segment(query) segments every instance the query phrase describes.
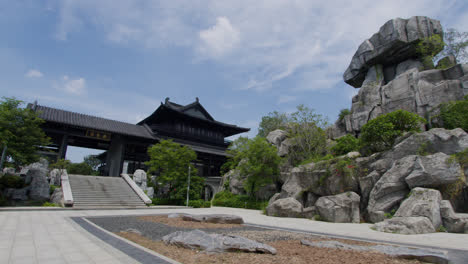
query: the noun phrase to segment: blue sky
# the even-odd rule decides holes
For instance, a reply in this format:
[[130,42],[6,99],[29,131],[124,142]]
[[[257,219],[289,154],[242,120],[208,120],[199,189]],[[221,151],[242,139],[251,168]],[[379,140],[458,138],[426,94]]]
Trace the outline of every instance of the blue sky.
[[[185,104],[193,102],[196,96],[216,120],[252,128],[248,136],[254,136],[262,116],[274,111],[292,112],[298,104],[303,104],[328,117],[330,122],[335,121],[340,109],[351,107],[351,97],[358,91],[343,82],[342,76],[359,44],[378,30],[383,23],[395,17],[408,18],[415,15],[424,15],[440,20],[444,27],[468,31],[468,4],[467,0],[361,1],[265,0],[249,1],[189,0],[185,1],[55,0],[46,1],[32,0],[0,0],[0,90],[2,96],[15,97],[26,102],[37,100],[40,104],[132,123],[136,123],[154,111],[167,96],[177,103]],[[83,154],[92,153],[86,150],[71,148],[67,157],[79,162]]]

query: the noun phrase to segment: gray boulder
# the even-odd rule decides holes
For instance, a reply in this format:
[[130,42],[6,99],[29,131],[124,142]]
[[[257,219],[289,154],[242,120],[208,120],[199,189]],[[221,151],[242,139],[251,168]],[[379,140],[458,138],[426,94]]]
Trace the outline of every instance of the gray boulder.
[[388,212],[402,201],[409,192],[409,189],[404,179],[413,171],[414,163],[417,158],[415,155],[411,155],[395,162],[390,170],[385,173],[377,182],[373,188],[369,196],[369,203],[367,209],[369,216],[371,222],[379,222],[383,220],[383,212]]
[[456,214],[449,200],[442,200],[440,204],[440,212],[442,219],[443,225],[446,229],[448,232],[455,233],[468,233],[468,214]]
[[49,183],[47,179],[48,170],[47,167],[48,166],[46,162],[38,162],[28,166],[28,170],[25,178],[31,178],[31,182],[30,187],[31,189],[29,194],[30,198],[34,200],[45,201],[49,201]]
[[138,186],[144,190],[146,190],[147,184],[147,175],[145,171],[140,169],[137,169],[133,174],[133,179],[134,181]]
[[15,168],[8,167],[4,167],[6,168],[3,168],[3,172],[4,176],[5,174],[14,175],[16,174],[16,172]]
[[411,190],[410,197],[403,201],[403,202],[395,213],[395,217],[413,217],[420,216],[427,217],[431,222],[434,228],[438,229],[442,222],[440,211],[440,204],[442,197],[438,190],[421,188],[418,187]]
[[220,234],[209,234],[199,230],[194,230],[189,232],[178,231],[165,236],[161,239],[167,244],[190,249],[201,250],[208,252],[239,252],[237,251],[257,253],[276,254],[276,249],[268,245],[257,242],[243,237]]
[[193,215],[185,214],[180,216],[183,218],[181,219],[185,221],[200,222],[212,223],[225,224],[242,224],[244,223],[243,218],[235,215],[220,214],[202,215]]
[[9,188],[5,190],[5,195],[7,199],[15,201],[25,201],[29,199],[28,196],[29,190],[30,192],[30,188],[29,186],[21,189],[17,189]]
[[62,207],[66,207],[64,205],[63,192],[61,188],[56,188],[50,198],[50,202],[58,205]]
[[442,28],[440,22],[426,17],[416,16],[409,19],[403,19],[399,18],[388,21],[380,28],[379,32],[375,33],[371,38],[364,41],[359,47],[353,57],[349,66],[343,76],[345,82],[357,88],[361,87],[364,78],[369,68],[376,64],[389,65],[394,65],[413,57],[417,54],[414,46],[421,40],[436,34],[443,34]]
[[236,170],[230,170],[225,176],[229,181],[229,191],[232,193],[237,195],[242,194],[246,194],[244,187],[244,182],[247,177],[241,175],[239,171],[239,170],[234,169]]
[[147,187],[146,190],[147,191],[147,195],[149,198],[153,198],[154,196],[154,188],[152,187]]
[[430,220],[426,217],[394,217],[390,219],[386,219],[382,222],[377,223],[373,226],[378,231],[383,232],[403,234],[419,234],[432,233],[436,232],[436,231]]
[[437,187],[445,185],[454,183],[459,180],[461,170],[460,166],[457,161],[450,162],[450,156],[440,152],[435,154],[426,156],[422,156],[418,157],[415,163],[412,173],[405,178],[406,182],[410,188],[418,187]]
[[284,217],[302,217],[303,207],[301,203],[295,199],[291,197],[287,198],[285,198],[276,200],[276,201],[271,204],[268,205],[266,209],[267,215],[271,216]]
[[281,142],[281,143],[278,149],[278,156],[283,157],[289,154],[290,148],[292,148],[294,144],[293,143],[292,139],[290,139],[288,138]]
[[266,138],[269,143],[274,145],[278,147],[279,148],[282,142],[286,139],[287,135],[287,132],[280,129],[278,129],[269,133]]
[[315,217],[315,215],[319,214],[318,213],[317,210],[315,206],[309,206],[311,207],[307,207],[303,209],[303,214],[301,215],[305,218],[311,219]]
[[315,204],[315,206],[319,214],[324,221],[343,223],[360,223],[360,209],[359,211],[360,196],[353,192],[347,192],[337,195],[320,197]]
[[54,169],[49,172],[49,184],[52,185],[61,186],[61,177],[62,173],[66,173],[66,170],[64,169]]

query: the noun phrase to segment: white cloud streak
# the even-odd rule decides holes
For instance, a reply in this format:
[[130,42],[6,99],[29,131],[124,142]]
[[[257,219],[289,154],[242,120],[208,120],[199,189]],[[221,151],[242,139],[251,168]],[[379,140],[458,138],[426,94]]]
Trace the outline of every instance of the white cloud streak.
[[25,75],[26,77],[31,78],[39,78],[43,77],[43,73],[38,70],[34,69],[32,69],[28,71]]

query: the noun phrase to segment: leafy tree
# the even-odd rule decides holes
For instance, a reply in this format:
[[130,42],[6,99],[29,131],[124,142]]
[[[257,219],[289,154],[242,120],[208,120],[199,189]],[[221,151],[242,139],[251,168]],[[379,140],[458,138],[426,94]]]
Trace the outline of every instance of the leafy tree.
[[97,172],[88,164],[84,162],[80,162],[82,163],[72,163],[67,166],[67,170],[68,174],[90,175],[97,175]]
[[442,58],[448,56],[454,56],[458,63],[468,63],[468,53],[467,49],[468,45],[468,32],[460,32],[455,29],[451,28],[444,32],[444,38],[445,46],[443,50],[438,54],[437,58]]
[[227,150],[228,155],[230,156],[227,160],[221,167],[221,174],[227,173],[230,170],[235,169],[235,168],[239,163],[242,159],[242,153],[246,150],[249,139],[247,137],[243,137],[241,136],[232,142],[229,146]]
[[355,137],[352,135],[348,134],[342,137],[341,137],[336,140],[336,145],[335,145],[331,148],[331,152],[336,156],[343,155],[348,153],[352,151],[357,151],[359,148],[359,140]]
[[445,45],[445,44],[440,34],[435,34],[431,36],[422,40],[417,44],[416,49],[416,50],[422,58],[422,62],[425,70],[432,69],[434,68],[434,58],[438,53],[442,51]]
[[94,171],[97,171],[99,167],[102,163],[95,155],[88,155],[84,157],[84,161],[83,162],[90,166]]
[[327,138],[325,128],[327,125],[327,120],[322,115],[314,113],[314,110],[302,105],[297,106],[297,111],[291,114],[291,122],[288,128],[288,133],[291,139],[293,146],[290,150],[290,160],[296,162],[323,155],[326,151],[326,142]]
[[272,112],[270,112],[267,116],[263,116],[261,121],[259,125],[258,133],[257,135],[261,137],[266,137],[270,132],[275,130],[278,129],[285,129],[290,121],[290,117],[285,113],[280,113],[276,111]]
[[244,183],[244,187],[247,193],[252,197],[254,197],[256,192],[262,187],[275,181],[279,174],[279,168],[280,158],[277,154],[277,149],[266,141],[266,139],[258,136],[253,139],[247,141],[245,147],[241,148],[237,154],[238,158],[242,160],[237,167],[243,175],[247,175],[247,179]]
[[150,160],[144,163],[149,167],[148,173],[156,173],[158,181],[169,188],[168,198],[173,199],[184,199],[186,192],[188,176],[188,168],[191,168],[190,195],[192,199],[199,199],[201,195],[201,191],[204,185],[204,178],[197,176],[197,171],[192,162],[197,159],[196,153],[191,149],[185,146],[175,143],[171,140],[162,140],[158,143],[148,148],[148,152]]
[[45,146],[49,144],[49,140],[43,131],[40,126],[44,121],[37,116],[37,113],[30,109],[20,107],[23,102],[14,98],[9,98],[3,97],[3,98],[0,104],[0,142],[2,149],[7,148],[6,155],[13,163],[15,167],[35,162],[39,160],[39,156],[37,152],[40,146]]
[[361,128],[360,138],[363,148],[360,153],[368,154],[386,150],[392,147],[396,138],[400,136],[405,132],[410,131],[419,132],[421,125],[425,123],[425,119],[414,113],[402,110],[399,110],[383,115],[371,120]]
[[468,94],[463,100],[442,104],[440,110],[440,115],[444,128],[448,129],[461,128],[468,132]]
[[50,164],[50,166],[49,167],[53,169],[58,169],[60,172],[61,175],[64,171],[64,170],[68,170],[68,168],[72,161],[64,159],[59,159],[54,163]]

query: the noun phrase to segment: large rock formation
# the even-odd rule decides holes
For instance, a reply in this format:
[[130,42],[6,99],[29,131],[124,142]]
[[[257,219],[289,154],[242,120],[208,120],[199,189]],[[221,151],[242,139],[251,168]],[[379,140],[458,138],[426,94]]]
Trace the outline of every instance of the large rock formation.
[[394,19],[389,21],[381,27],[380,31],[360,45],[343,77],[346,82],[356,88],[360,88],[359,93],[352,100],[351,114],[336,122],[330,137],[336,138],[348,133],[358,134],[363,125],[380,115],[401,109],[416,113],[425,118],[430,118],[438,113],[439,104],[450,101],[463,99],[464,95],[468,94],[468,64],[459,64],[447,69],[433,69],[425,70],[421,60],[422,55],[417,53],[415,47],[422,40],[436,34],[442,35],[442,29],[439,21],[424,17],[412,17],[408,19]]
[[31,180],[29,196],[31,199],[41,201],[48,201],[50,196],[49,191],[49,183],[47,179],[48,169],[48,163],[44,160],[39,161],[41,162],[34,163],[28,166],[28,170],[26,174],[26,179],[30,178]]
[[359,223],[360,221],[359,205],[360,201],[360,196],[353,192],[348,192],[337,195],[331,196],[324,196],[319,198],[315,204],[315,206],[318,211],[320,216],[323,220],[331,222],[344,223]]
[[266,211],[267,215],[271,216],[284,217],[302,217],[303,209],[303,208],[302,204],[295,199],[290,197],[289,198],[279,199],[275,201],[271,204],[270,203],[266,209]]
[[442,223],[440,212],[440,203],[442,199],[440,192],[436,190],[432,189],[418,188],[411,189],[410,197],[405,200],[400,206],[394,215],[397,217],[411,217],[418,216],[427,217],[431,222],[434,228],[437,229]]

